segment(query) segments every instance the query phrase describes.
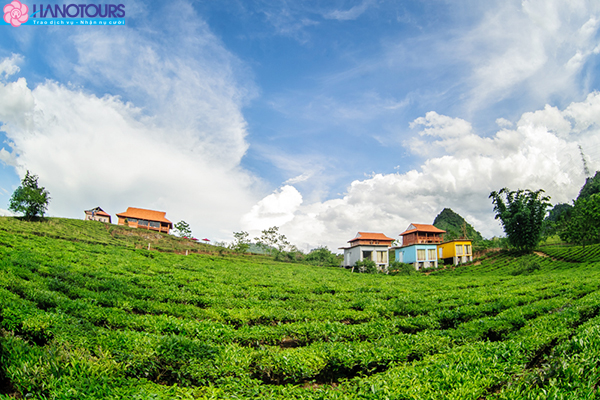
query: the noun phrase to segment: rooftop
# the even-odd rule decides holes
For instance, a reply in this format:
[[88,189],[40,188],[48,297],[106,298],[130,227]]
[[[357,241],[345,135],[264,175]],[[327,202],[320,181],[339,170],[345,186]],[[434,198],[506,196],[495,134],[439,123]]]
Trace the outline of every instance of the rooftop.
[[417,224],[413,223],[407,228],[408,229],[399,235],[402,236],[410,234],[415,232],[438,233],[443,233],[447,232],[438,228],[433,225],[427,224]]
[[153,221],[157,221],[167,223],[172,226],[172,222],[165,218],[166,212],[145,209],[130,207],[129,206],[126,212],[115,214],[119,217],[126,218],[132,218]]

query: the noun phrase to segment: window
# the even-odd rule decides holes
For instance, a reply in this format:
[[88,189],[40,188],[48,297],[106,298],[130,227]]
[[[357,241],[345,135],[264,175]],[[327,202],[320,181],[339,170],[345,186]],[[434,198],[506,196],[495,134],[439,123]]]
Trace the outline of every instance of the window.
[[434,249],[428,249],[428,260],[435,260],[436,258],[436,250]]
[[398,262],[403,262],[403,257],[404,253],[403,251],[399,251],[397,254],[397,258],[396,256]]
[[443,249],[441,248],[439,248],[439,258],[442,259],[443,257]]
[[418,249],[417,252],[417,259],[418,261],[422,261],[426,260],[426,250],[424,249]]
[[458,256],[462,256],[463,254],[463,246],[461,245],[456,245],[456,255]]
[[465,254],[471,254],[471,245],[465,245]]
[[363,252],[362,256],[363,260],[368,259],[368,260],[372,260],[372,251],[363,251]]
[[142,219],[138,220],[138,225],[143,226],[148,226],[148,221],[146,220],[140,220]]
[[160,222],[153,221],[149,221],[149,226],[155,228],[160,228]]
[[377,263],[387,263],[387,251],[377,251]]

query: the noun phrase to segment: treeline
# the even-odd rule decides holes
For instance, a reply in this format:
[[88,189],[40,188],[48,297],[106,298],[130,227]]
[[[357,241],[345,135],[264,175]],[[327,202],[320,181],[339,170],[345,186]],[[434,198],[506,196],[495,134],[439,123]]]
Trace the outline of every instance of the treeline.
[[284,234],[280,233],[277,225],[261,231],[261,236],[254,238],[254,244],[251,240],[248,232],[242,231],[233,233],[234,239],[232,243],[216,243],[221,246],[225,247],[239,254],[244,254],[250,252],[253,247],[258,249],[260,253],[271,255],[276,261],[299,262],[322,266],[340,266],[343,258],[333,253],[326,247],[320,247],[313,249],[306,254],[297,247],[289,242]]

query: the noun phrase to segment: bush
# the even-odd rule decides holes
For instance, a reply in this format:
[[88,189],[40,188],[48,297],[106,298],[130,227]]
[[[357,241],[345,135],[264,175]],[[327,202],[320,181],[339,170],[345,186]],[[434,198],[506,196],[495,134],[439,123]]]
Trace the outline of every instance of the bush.
[[356,262],[354,266],[358,271],[358,272],[367,273],[378,273],[379,271],[375,262],[371,260],[367,259],[364,260]]
[[531,262],[521,261],[509,274],[514,276],[521,275],[527,275],[532,273],[540,269],[540,265],[536,262]]
[[389,266],[388,270],[390,275],[409,275],[414,274],[417,272],[412,264],[403,263],[398,261],[393,261]]

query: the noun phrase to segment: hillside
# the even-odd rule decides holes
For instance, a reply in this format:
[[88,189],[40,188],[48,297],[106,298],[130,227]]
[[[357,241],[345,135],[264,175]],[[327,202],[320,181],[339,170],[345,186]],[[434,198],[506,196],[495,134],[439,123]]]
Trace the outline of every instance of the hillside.
[[479,241],[483,240],[483,236],[469,224],[466,221],[463,217],[448,208],[444,208],[435,218],[433,224],[437,228],[445,230],[444,239],[446,240],[450,240],[464,237],[463,228],[466,232],[466,238],[470,239],[474,241]]
[[578,199],[582,199],[587,198],[596,193],[600,193],[600,171],[596,171],[594,177],[590,177],[586,178],[586,182],[581,189],[577,198]]
[[352,274],[349,270],[280,263],[263,256],[181,253],[185,247],[195,246],[170,237],[157,238],[147,249],[148,233],[91,222],[56,219],[32,223],[0,217],[0,398],[69,399],[141,398],[168,399],[264,398],[275,399],[437,399],[594,398],[600,371],[597,361],[600,338],[600,265],[596,260],[600,247],[588,246],[583,256],[577,247],[556,248],[552,257],[532,255],[517,258],[499,252],[468,266],[408,276]]

